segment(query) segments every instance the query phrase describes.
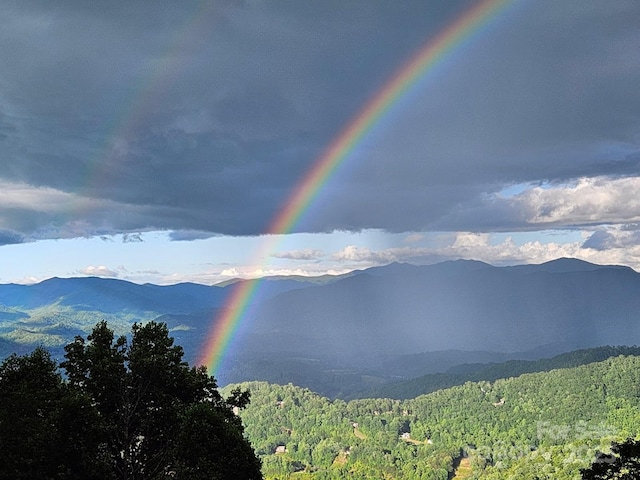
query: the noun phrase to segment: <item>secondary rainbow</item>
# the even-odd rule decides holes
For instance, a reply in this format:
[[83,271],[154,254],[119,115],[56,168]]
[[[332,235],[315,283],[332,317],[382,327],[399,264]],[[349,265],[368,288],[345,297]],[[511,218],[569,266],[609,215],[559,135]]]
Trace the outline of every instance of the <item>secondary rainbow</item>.
[[[508,4],[511,0],[483,0],[464,12],[436,36],[432,38],[387,82],[334,139],[318,158],[302,180],[295,188],[281,212],[275,217],[266,233],[266,240],[257,258],[267,258],[277,240],[277,236],[291,231],[319,191],[331,175],[389,110],[410,88],[429,73],[436,65],[459,45],[491,20]],[[215,375],[239,325],[260,283],[259,279],[238,283],[225,305],[220,316],[216,318],[213,329],[200,355],[198,363],[207,366],[210,373]]]
[[[94,157],[88,164],[85,183],[88,189],[99,188],[113,180],[113,149],[116,142],[130,143],[135,144],[137,137],[144,134],[143,130],[145,121],[154,116],[154,108],[163,102],[167,94],[180,77],[181,72],[187,70],[192,54],[202,48],[206,43],[212,30],[212,24],[216,24],[216,2],[208,2],[198,5],[194,3],[191,13],[185,10],[184,19],[175,31],[169,43],[171,47],[160,57],[153,57],[153,61],[148,61],[148,68],[137,73],[137,81],[132,84],[131,92],[121,100],[122,106],[116,110],[120,113],[104,124],[105,131],[102,143],[96,146]],[[80,213],[92,208],[90,204],[79,203],[76,207]]]

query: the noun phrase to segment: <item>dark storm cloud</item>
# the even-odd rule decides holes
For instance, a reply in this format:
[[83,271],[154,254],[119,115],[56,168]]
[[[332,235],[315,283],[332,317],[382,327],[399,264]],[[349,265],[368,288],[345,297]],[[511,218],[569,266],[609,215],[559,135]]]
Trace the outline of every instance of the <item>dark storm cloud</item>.
[[0,245],[4,245],[19,244],[24,242],[24,237],[19,233],[14,231],[8,230],[0,230]]
[[202,240],[210,238],[213,236],[210,232],[199,231],[187,230],[175,230],[169,233],[169,237],[171,241],[189,241]]
[[[0,227],[29,239],[175,230],[174,240],[189,240],[218,234],[251,235],[265,231],[298,182],[330,141],[410,56],[469,6],[470,2],[220,2],[212,3],[132,2],[5,2],[0,24],[0,182],[21,199],[18,209],[7,193],[0,203]],[[512,230],[531,229],[536,194],[505,201],[495,196],[503,187],[519,183],[556,185],[583,177],[617,178],[636,175],[640,150],[639,35],[635,21],[640,14],[638,2],[570,2],[514,2],[460,48],[453,51],[373,129],[324,189],[297,228],[312,231],[376,228],[398,231],[431,229]],[[576,219],[558,214],[557,226],[581,223],[586,213]],[[55,208],[44,208],[43,192],[56,197]]]

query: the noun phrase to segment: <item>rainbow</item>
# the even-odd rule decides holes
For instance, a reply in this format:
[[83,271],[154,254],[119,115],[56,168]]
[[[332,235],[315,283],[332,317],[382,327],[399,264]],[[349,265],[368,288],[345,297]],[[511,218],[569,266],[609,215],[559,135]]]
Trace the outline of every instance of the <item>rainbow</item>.
[[[331,175],[389,110],[415,84],[426,75],[442,60],[464,41],[495,17],[511,0],[482,0],[460,15],[435,37],[430,39],[376,94],[357,114],[335,138],[316,160],[301,182],[297,185],[281,212],[274,218],[267,232],[266,241],[261,250],[261,255],[255,258],[264,258],[271,250],[279,235],[290,232],[299,220],[321,188]],[[211,374],[216,374],[237,329],[248,308],[260,282],[253,280],[238,283],[227,301],[222,313],[215,321],[213,329],[199,357],[198,364],[207,366]]]

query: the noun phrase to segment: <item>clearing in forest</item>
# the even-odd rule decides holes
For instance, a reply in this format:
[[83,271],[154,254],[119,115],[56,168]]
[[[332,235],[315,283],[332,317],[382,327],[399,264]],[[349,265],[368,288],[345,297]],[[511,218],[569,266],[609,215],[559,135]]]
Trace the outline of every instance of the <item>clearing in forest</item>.
[[454,471],[454,475],[451,480],[464,480],[470,478],[472,474],[472,469],[469,458],[462,458],[458,466]]

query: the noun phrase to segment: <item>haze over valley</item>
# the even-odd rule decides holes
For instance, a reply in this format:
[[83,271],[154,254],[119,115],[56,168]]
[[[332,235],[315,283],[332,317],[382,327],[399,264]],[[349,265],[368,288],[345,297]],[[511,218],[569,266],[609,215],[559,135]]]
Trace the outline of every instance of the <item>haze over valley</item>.
[[[299,278],[273,278],[260,281],[257,294],[237,325],[237,331],[215,376],[223,384],[254,379],[301,385],[330,396],[352,394],[376,384],[440,372],[462,363],[485,363],[516,359],[531,360],[581,348],[609,345],[632,345],[639,344],[640,274],[627,267],[601,266],[571,259],[561,259],[544,264],[498,267],[475,261],[446,262],[427,266],[393,264],[309,282]],[[61,348],[76,335],[86,335],[98,320],[105,320],[120,333],[128,332],[133,322],[165,321],[191,364],[196,363],[212,332],[211,325],[221,312],[238,282],[222,286],[180,284],[172,286],[138,285],[123,281],[95,278],[52,279],[35,285],[0,285],[3,353],[27,350],[43,343],[61,356]]]

